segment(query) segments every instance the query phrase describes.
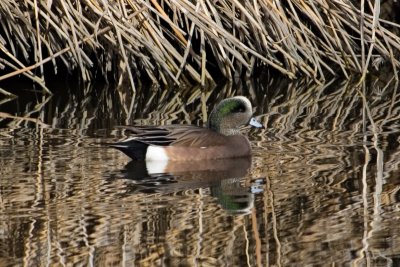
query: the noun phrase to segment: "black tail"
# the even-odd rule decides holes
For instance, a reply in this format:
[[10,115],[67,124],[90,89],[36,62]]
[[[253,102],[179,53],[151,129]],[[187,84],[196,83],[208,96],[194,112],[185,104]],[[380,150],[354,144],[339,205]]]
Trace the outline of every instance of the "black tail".
[[145,160],[147,149],[149,145],[145,143],[135,140],[130,140],[126,141],[116,143],[110,144],[108,145],[121,151],[134,160],[142,161]]

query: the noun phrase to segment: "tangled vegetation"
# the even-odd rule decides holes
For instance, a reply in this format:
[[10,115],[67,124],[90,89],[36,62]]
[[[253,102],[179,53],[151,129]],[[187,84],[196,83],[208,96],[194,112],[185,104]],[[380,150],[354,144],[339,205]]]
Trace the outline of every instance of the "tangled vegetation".
[[[253,1],[221,0],[217,1],[205,0],[192,1],[180,0],[120,0],[116,1],[100,0],[82,0],[48,1],[26,0],[21,1],[3,0],[0,4],[0,68],[0,81],[21,75],[26,76],[40,85],[44,91],[50,93],[44,79],[49,72],[59,73],[60,69],[72,71],[86,81],[94,79],[98,76],[111,77],[120,84],[128,80],[133,90],[145,78],[157,84],[199,83],[204,86],[222,75],[230,80],[238,72],[250,75],[258,68],[272,69],[292,79],[303,76],[322,81],[329,75],[349,77],[353,72],[364,75],[383,64],[389,65],[395,74],[400,64],[398,57],[400,50],[399,24],[392,17],[382,18],[382,5],[391,5],[393,14],[400,4],[395,1],[349,0],[259,0]],[[3,94],[12,93],[2,90]]]

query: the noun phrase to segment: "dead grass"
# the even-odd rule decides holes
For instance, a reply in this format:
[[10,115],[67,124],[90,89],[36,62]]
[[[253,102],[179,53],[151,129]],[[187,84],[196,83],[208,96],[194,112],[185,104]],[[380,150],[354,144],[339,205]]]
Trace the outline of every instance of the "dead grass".
[[303,75],[323,82],[327,73],[348,77],[353,73],[362,73],[362,81],[369,71],[388,63],[396,74],[399,66],[400,38],[396,33],[400,30],[400,25],[380,18],[380,1],[363,0],[355,6],[351,0],[317,0],[313,1],[293,0],[286,1],[280,0],[245,1],[231,0],[214,1],[210,0],[192,1],[180,0],[148,1],[120,0],[44,1],[30,0],[18,1],[6,0],[0,2],[0,67],[6,68],[0,76],[0,81],[19,75],[25,75],[40,85],[46,93],[50,93],[43,79],[46,75],[43,65],[50,62],[56,74],[60,63],[70,70],[79,69],[81,78],[86,81],[92,79],[95,64],[104,76],[111,73],[121,85],[128,80],[134,94],[136,85],[145,76],[155,83],[166,84],[188,82],[200,83],[203,87],[214,78],[207,63],[215,64],[223,75],[230,79],[237,70],[245,71],[250,76],[257,67],[265,65],[293,79]]

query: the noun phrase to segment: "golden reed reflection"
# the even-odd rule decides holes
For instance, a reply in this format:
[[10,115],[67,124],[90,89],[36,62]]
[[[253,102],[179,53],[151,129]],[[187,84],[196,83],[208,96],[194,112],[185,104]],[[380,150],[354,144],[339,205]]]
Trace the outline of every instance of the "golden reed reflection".
[[[392,263],[394,267],[399,264],[400,231],[393,222],[398,218],[400,197],[399,160],[399,95],[376,84],[366,89],[370,101],[369,106],[378,134],[373,133],[370,122],[362,122],[363,103],[353,83],[338,81],[322,86],[299,81],[285,84],[260,83],[255,91],[252,82],[238,87],[226,86],[215,92],[201,91],[160,96],[150,91],[144,102],[134,103],[131,114],[129,98],[118,94],[116,98],[125,101],[126,109],[106,108],[91,109],[89,99],[80,104],[78,97],[71,97],[64,110],[41,110],[44,122],[54,126],[46,129],[10,128],[0,130],[0,265],[44,266],[48,265],[141,266],[179,265],[196,266],[239,266],[342,265]],[[121,138],[119,131],[109,131],[114,124],[137,123],[167,123],[188,122],[199,124],[206,120],[207,106],[225,96],[245,93],[249,95],[267,128],[263,133],[248,131],[254,151],[252,161],[245,160],[201,163],[171,166],[167,173],[150,173],[147,165],[128,163],[129,159],[116,151],[96,144]],[[89,110],[82,115],[77,111],[76,106]],[[71,129],[59,129],[69,124]],[[17,122],[19,127],[26,122]],[[73,111],[80,116],[72,116]]]

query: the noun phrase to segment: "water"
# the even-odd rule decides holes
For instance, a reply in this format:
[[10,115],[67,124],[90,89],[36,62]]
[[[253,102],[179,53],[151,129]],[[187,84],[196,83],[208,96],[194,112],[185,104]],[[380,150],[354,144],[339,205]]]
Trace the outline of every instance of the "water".
[[[1,110],[18,116],[36,118],[46,124],[44,128],[24,119],[3,119],[0,135],[0,266],[352,266],[398,266],[400,262],[400,216],[399,133],[400,97],[394,83],[385,84],[371,83],[366,86],[367,106],[352,83],[337,80],[322,86],[304,82],[294,83],[259,81],[255,84],[225,85],[215,91],[185,90],[164,94],[150,90],[137,101],[131,102],[129,95],[102,88],[46,98],[12,100],[0,106]],[[145,164],[132,162],[123,153],[100,144],[121,139],[124,134],[114,129],[115,125],[136,123],[140,124],[201,123],[206,113],[206,108],[227,95],[246,94],[255,105],[255,112],[267,127],[264,131],[244,129],[253,146],[253,158],[169,165],[169,173],[151,173]]]

